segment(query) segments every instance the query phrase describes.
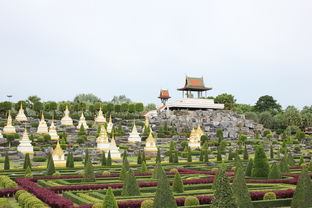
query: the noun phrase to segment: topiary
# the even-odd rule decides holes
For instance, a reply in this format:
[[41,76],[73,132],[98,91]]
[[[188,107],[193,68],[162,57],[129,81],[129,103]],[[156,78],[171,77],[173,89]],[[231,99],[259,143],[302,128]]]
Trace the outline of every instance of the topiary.
[[185,198],[184,205],[185,206],[190,206],[199,205],[200,204],[198,198],[197,198],[193,196],[188,196]]
[[276,194],[273,192],[268,192],[264,194],[263,200],[275,200],[276,198]]
[[55,174],[54,172],[52,176],[59,177],[57,176],[61,176],[60,172],[55,172]]
[[179,193],[183,193],[184,191],[184,189],[183,182],[179,173],[180,172],[176,172],[172,186],[173,192]]
[[140,208],[153,208],[154,202],[153,200],[147,199],[149,200],[144,200],[141,204]]
[[270,169],[270,171],[268,177],[270,179],[280,179],[281,177],[280,167],[275,163],[274,162]]
[[0,207],[3,208],[11,208],[12,207],[9,202],[7,198],[0,198]]
[[172,168],[172,170],[171,168],[169,172],[174,172],[175,173],[179,172],[176,168]]
[[104,171],[103,170],[102,175],[109,175],[112,174],[108,171]]
[[93,204],[92,208],[103,208],[103,204],[101,203],[95,203],[97,204]]

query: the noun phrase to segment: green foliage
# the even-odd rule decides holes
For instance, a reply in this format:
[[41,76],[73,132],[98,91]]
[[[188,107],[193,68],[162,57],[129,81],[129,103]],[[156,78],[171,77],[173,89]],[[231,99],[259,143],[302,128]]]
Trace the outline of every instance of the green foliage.
[[216,130],[216,136],[218,139],[218,144],[220,144],[223,139],[223,130],[219,128]]
[[164,171],[159,163],[156,164],[159,164],[159,168],[157,168],[158,173],[159,177],[157,184],[156,194],[154,200],[154,204],[153,208],[173,208],[177,207],[176,202],[175,200],[172,192],[166,175]]
[[293,196],[293,199],[291,204],[291,208],[296,208],[311,207],[312,205],[312,200],[311,196],[312,192],[312,186],[311,179],[306,168],[304,168],[301,173],[298,181],[296,186],[296,190]]
[[127,153],[125,149],[123,156],[123,161],[122,168],[120,174],[120,180],[124,181],[126,177],[127,173],[129,170],[129,163],[127,157]]
[[4,170],[9,170],[10,168],[10,163],[9,159],[8,152],[5,153],[4,166]]
[[223,167],[221,168],[219,168],[218,174],[218,178],[217,176],[214,183],[215,187],[214,198],[213,198],[211,207],[214,208],[236,208],[238,207],[235,200],[231,186],[228,181],[228,178],[226,174],[225,173],[225,168]]
[[141,150],[139,150],[137,160],[137,164],[142,164],[142,157]]
[[268,177],[270,179],[279,179],[281,178],[281,174],[280,167],[276,164],[278,163],[273,163],[270,169],[270,171]]
[[112,167],[112,160],[110,151],[109,150],[108,155],[106,162],[106,166],[110,167],[111,165]]
[[153,179],[159,179],[161,171],[160,169],[162,168],[160,163],[157,162],[154,168],[154,170],[152,176]]
[[258,146],[255,153],[254,164],[253,163],[252,176],[255,177],[268,177],[269,171],[269,166],[267,158],[263,147],[262,146]]
[[47,170],[47,174],[48,176],[52,176],[55,172],[55,167],[53,159],[51,153],[48,154]]
[[0,207],[5,208],[12,208],[12,206],[10,204],[8,199],[6,198],[0,198]]
[[72,151],[68,152],[66,163],[66,167],[69,168],[74,168],[74,157],[72,152],[70,152]]
[[253,161],[253,160],[254,159],[250,158],[248,164],[246,168],[245,175],[250,177],[252,175]]
[[187,161],[190,162],[192,162],[192,152],[190,147],[188,147],[187,157]]
[[143,161],[141,165],[141,167],[140,171],[143,173],[149,172],[148,171],[148,170],[145,162]]
[[30,168],[32,167],[31,164],[29,153],[26,153],[25,156],[24,160],[23,169],[27,169],[27,167],[31,167]]
[[153,200],[147,199],[148,200],[144,200],[141,204],[140,208],[153,208],[154,202]]
[[24,174],[25,178],[31,178],[32,176],[32,172],[30,167],[29,168],[29,165],[25,171],[25,176]]
[[254,107],[255,110],[259,112],[263,112],[268,111],[268,112],[277,113],[281,111],[281,105],[279,105],[275,99],[272,96],[266,95],[264,96],[259,97],[258,101],[257,101],[255,106]]
[[274,159],[274,155],[273,146],[271,143],[270,148],[270,159]]
[[296,163],[290,151],[287,155],[287,159],[289,166],[295,166],[295,162]]
[[136,179],[131,169],[130,169],[125,176],[125,178],[123,184],[122,195],[125,196],[135,196],[140,195],[140,192],[139,187],[137,183]]
[[183,181],[182,180],[179,172],[177,171],[174,178],[172,188],[173,188],[173,192],[179,193],[183,193],[184,191]]
[[220,148],[218,148],[217,155],[217,161],[222,161],[222,157],[221,153]]
[[288,161],[287,155],[286,153],[280,162],[280,169],[281,173],[287,173],[289,172]]
[[246,183],[245,182],[245,177],[244,168],[243,170],[242,166],[238,166],[236,169],[234,178],[232,186],[233,194],[235,199],[238,206],[239,207],[249,208],[253,208],[253,206],[251,200]]
[[94,170],[89,154],[88,153],[85,159],[84,175],[83,181],[84,180],[86,182],[91,182],[95,181],[95,177]]
[[276,194],[273,192],[268,192],[264,194],[263,200],[275,200],[276,198]]
[[243,158],[244,160],[248,160],[249,158],[249,157],[246,145],[244,147]]
[[77,103],[81,103],[84,102],[93,104],[93,103],[97,102],[101,102],[100,98],[99,98],[93,94],[89,93],[90,94],[79,94],[76,96],[75,97],[73,101],[73,102]]
[[302,155],[300,156],[299,165],[301,166],[304,162],[304,156]]
[[104,198],[103,207],[104,208],[118,208],[117,202],[114,195],[113,191],[111,187],[109,187]]
[[236,100],[233,95],[225,93],[219,95],[214,99],[215,103],[219,103],[224,104],[225,109],[228,110],[232,110],[234,107]]
[[161,163],[161,155],[159,147],[157,150],[156,163],[159,162],[157,163]]
[[187,196],[185,199],[184,206],[195,206],[200,204],[198,198],[197,198],[193,196]]
[[206,164],[209,160],[208,154],[208,150],[206,148],[204,151],[204,162],[206,162]]
[[103,167],[107,165],[107,162],[105,153],[103,150],[101,158],[101,166],[103,166]]

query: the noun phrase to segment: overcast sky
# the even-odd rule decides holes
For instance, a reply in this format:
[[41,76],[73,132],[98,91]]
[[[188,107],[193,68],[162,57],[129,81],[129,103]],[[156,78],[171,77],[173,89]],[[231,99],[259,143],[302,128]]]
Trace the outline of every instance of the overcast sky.
[[238,103],[254,104],[259,96],[270,94],[283,106],[292,105],[299,107],[312,104],[312,0],[306,0],[230,0],[226,1],[220,0],[187,1],[181,0],[136,1],[132,0],[120,1],[115,0],[105,1],[28,0],[24,1],[1,0],[0,8],[0,101],[7,100],[6,95],[12,94],[14,101],[25,99],[30,95],[37,95],[44,100],[72,100],[77,93],[92,93],[104,100],[111,100],[114,95],[124,94],[135,101],[160,103],[157,98],[160,88],[169,89],[173,100],[181,98],[181,93],[175,90],[184,85],[185,76],[203,76],[207,87],[214,87],[208,94],[213,96],[226,92],[234,95]]

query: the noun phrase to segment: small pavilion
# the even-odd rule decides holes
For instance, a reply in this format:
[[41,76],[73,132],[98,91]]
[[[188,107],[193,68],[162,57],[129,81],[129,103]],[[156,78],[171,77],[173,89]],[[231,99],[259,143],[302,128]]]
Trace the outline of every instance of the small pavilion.
[[[186,76],[185,83],[184,87],[182,88],[177,89],[178,91],[182,91],[182,93],[183,99],[185,94],[187,98],[193,98],[193,96],[192,92],[197,92],[198,99],[199,98],[203,97],[203,92],[205,92],[206,94],[207,91],[213,89],[211,88],[206,88],[204,82],[203,77],[190,77]],[[205,93],[205,97],[207,96]]]

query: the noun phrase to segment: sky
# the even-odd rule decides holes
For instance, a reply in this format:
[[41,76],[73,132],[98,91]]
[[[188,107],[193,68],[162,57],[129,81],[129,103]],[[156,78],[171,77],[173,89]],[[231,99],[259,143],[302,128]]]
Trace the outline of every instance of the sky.
[[139,1],[133,0],[117,1],[92,0],[88,1],[72,0],[33,0],[23,1],[1,0],[0,8],[0,101],[7,100],[7,95],[13,95],[12,102],[24,99],[31,95],[37,95],[44,101],[53,100],[57,101],[71,100],[79,93],[93,93],[105,101],[111,100],[114,95],[125,95],[134,101],[148,103],[160,103],[157,97],[161,88],[170,90],[171,100],[181,99],[181,93],[176,90],[184,85],[185,76],[204,77],[206,86],[214,89],[207,94],[213,96],[223,93],[229,93],[234,95],[238,103],[254,104],[261,95],[271,95],[284,107],[291,105],[301,108],[306,105],[312,105],[311,89],[312,69],[312,0],[306,0],[188,0],[177,0]]

